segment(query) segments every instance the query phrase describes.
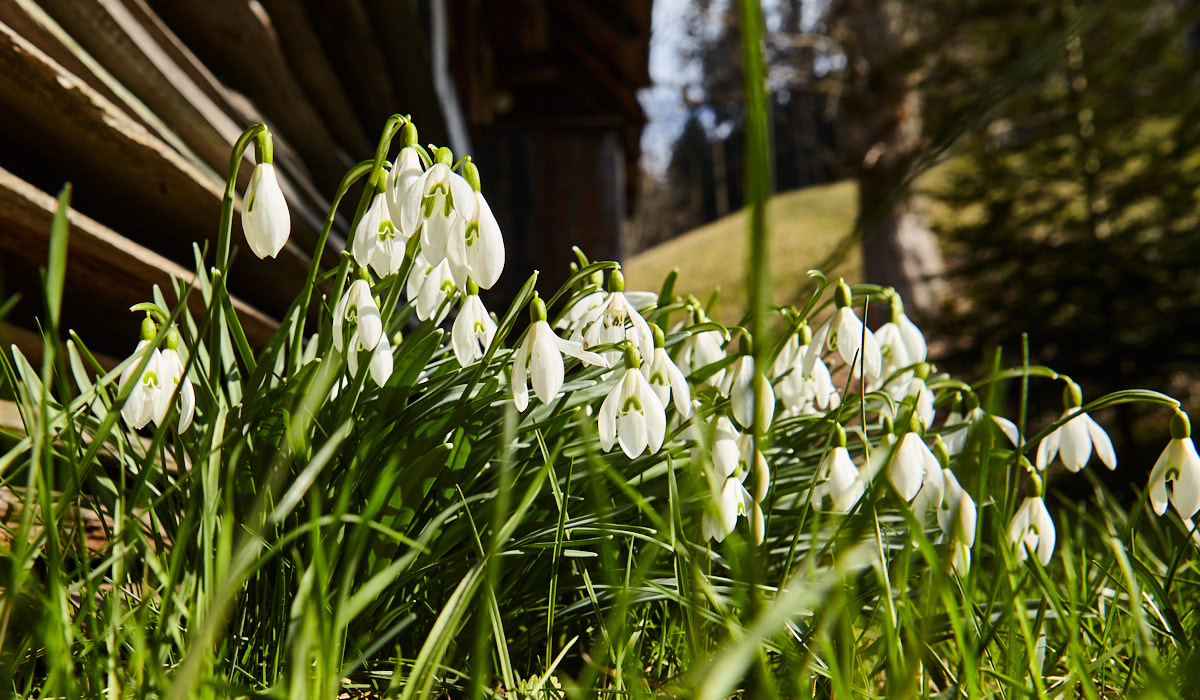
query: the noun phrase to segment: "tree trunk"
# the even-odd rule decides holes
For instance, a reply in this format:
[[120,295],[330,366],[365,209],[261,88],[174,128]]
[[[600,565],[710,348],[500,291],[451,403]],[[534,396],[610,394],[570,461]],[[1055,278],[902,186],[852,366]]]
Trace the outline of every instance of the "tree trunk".
[[847,59],[845,92],[841,101],[840,137],[841,162],[856,176],[859,186],[858,230],[862,233],[863,272],[866,282],[893,287],[900,293],[910,313],[916,316],[932,314],[939,301],[944,265],[936,240],[924,221],[922,202],[908,190],[911,168],[927,144],[922,132],[920,92],[915,88],[921,69],[920,52],[912,50],[921,40],[915,21],[904,12],[904,4],[895,0],[845,0],[831,7],[833,25],[841,36]]

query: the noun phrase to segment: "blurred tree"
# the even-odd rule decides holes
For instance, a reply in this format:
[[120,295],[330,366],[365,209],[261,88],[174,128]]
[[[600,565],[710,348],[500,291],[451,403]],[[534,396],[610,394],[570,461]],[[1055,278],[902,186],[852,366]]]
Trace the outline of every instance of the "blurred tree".
[[1072,0],[1042,2],[1019,26],[980,21],[969,33],[982,72],[1040,51],[1047,37],[1062,37],[1048,61],[988,114],[987,121],[968,133],[935,194],[949,211],[940,231],[952,254],[951,277],[964,296],[941,316],[942,330],[986,346],[1015,346],[1021,331],[1028,331],[1034,357],[1098,388],[1137,384],[1173,392],[1177,396],[1196,395],[1185,378],[1195,374],[1200,342],[1194,330],[1200,322],[1200,215],[1200,55],[1196,44],[1200,9],[1194,3],[1171,0],[1108,0],[1078,5]]

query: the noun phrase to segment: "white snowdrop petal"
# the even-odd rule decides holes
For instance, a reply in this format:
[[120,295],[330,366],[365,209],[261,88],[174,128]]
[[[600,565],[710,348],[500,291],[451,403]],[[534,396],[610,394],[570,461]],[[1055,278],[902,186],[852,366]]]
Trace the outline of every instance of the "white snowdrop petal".
[[1087,426],[1083,418],[1087,417],[1077,413],[1074,418],[1061,427],[1061,440],[1059,448],[1059,456],[1064,465],[1072,472],[1076,472],[1083,468],[1090,458],[1092,451],[1092,445]]
[[[528,405],[528,363],[530,351],[530,339],[528,335],[526,340],[518,349],[515,354],[512,373],[511,384],[513,394],[514,404],[518,411],[524,411]],[[532,328],[530,334],[534,333]]]
[[1082,419],[1087,430],[1089,440],[1097,456],[1110,470],[1117,466],[1117,459],[1110,438],[1101,426],[1088,415],[1084,415]]

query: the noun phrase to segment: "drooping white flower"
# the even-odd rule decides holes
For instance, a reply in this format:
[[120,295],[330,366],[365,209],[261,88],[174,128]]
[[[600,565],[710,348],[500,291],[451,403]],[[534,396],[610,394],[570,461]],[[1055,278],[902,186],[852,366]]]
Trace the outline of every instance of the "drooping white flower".
[[375,347],[369,350],[364,347],[357,333],[352,339],[351,350],[347,356],[349,376],[356,376],[358,372],[358,360],[360,352],[370,352],[368,371],[373,381],[380,387],[384,386],[392,374],[394,366],[394,360],[390,342],[385,334],[381,335]]
[[[339,352],[345,347],[343,334],[346,322],[354,325],[352,341],[355,337],[364,350],[374,350],[383,334],[382,319],[378,308],[372,296],[369,284],[365,280],[359,279],[354,281],[339,300],[334,311],[332,332],[334,345]],[[350,348],[356,347],[351,343]]]
[[598,431],[601,448],[606,452],[610,451],[615,441],[619,444],[623,452],[632,459],[646,451],[650,454],[656,453],[661,447],[665,437],[666,421],[663,404],[650,386],[645,377],[636,366],[629,366],[603,402],[598,417]]
[[1003,417],[989,414],[983,411],[982,407],[976,406],[964,416],[956,411],[947,416],[944,425],[947,429],[965,423],[963,427],[944,434],[944,439],[949,453],[953,455],[961,453],[965,446],[969,436],[974,431],[987,428],[992,424],[999,428],[1013,446],[1018,446],[1020,441],[1019,431],[1013,422]]
[[[920,330],[904,313],[902,303],[898,295],[892,294],[890,304],[890,320],[873,333],[880,350],[882,361],[880,379],[886,379],[901,369],[925,361],[927,357],[927,344]],[[897,378],[902,385],[912,378],[905,373]]]
[[1149,494],[1151,503],[1157,515],[1164,515],[1169,501],[1181,518],[1191,527],[1191,520],[1200,509],[1200,460],[1190,435],[1190,424],[1186,415],[1178,409],[1171,423],[1172,438],[1156,462],[1149,478]]
[[1056,539],[1055,526],[1042,498],[1037,496],[1025,498],[1011,521],[1008,534],[1010,542],[1016,547],[1018,562],[1024,562],[1030,552],[1034,553],[1043,566],[1047,566],[1054,550]]
[[413,146],[406,146],[401,149],[389,173],[385,186],[386,200],[392,222],[398,226],[401,233],[406,239],[411,238],[417,232],[422,220],[419,196],[409,197],[410,190],[418,187],[424,171],[419,153]]
[[749,516],[757,508],[760,515],[761,511],[742,481],[736,477],[722,478],[713,493],[715,508],[706,512],[702,521],[702,530],[706,539],[711,539],[721,542],[736,528],[737,519],[741,516]]
[[[475,218],[478,202],[471,187],[463,177],[452,170],[446,160],[439,159],[408,190],[404,207],[405,216],[410,208],[417,208],[425,222],[421,232],[421,245],[424,256],[431,262],[439,262],[447,258],[447,245],[454,236],[464,236],[467,221]],[[439,148],[439,155],[448,151]],[[412,222],[406,221],[402,224],[406,227]]]
[[[752,436],[743,435],[738,438],[739,459],[735,471],[727,476],[720,467],[707,470],[715,505],[706,512],[702,521],[702,529],[705,537],[720,542],[735,529],[738,518],[744,516],[750,521],[752,535],[760,545],[765,538],[765,518],[761,505],[769,488],[770,480],[769,467],[762,453],[754,449]],[[745,485],[752,477],[751,485],[753,492]]]
[[535,394],[544,404],[548,404],[556,398],[563,384],[565,369],[562,355],[567,354],[589,364],[608,368],[609,364],[602,356],[585,350],[580,343],[562,339],[557,336],[546,320],[545,305],[536,295],[532,303],[533,321],[523,342],[514,354],[511,386],[515,407],[522,412],[528,405],[529,384],[532,383]]
[[[940,476],[941,466],[920,435],[914,432],[908,432],[901,439],[894,452],[888,474],[890,480],[902,498],[911,502],[922,488],[927,476],[935,471]],[[935,484],[934,489],[940,491],[940,487]]]
[[476,200],[472,216],[465,218],[462,226],[452,227],[449,231],[446,246],[446,257],[457,285],[464,286],[467,279],[473,279],[482,289],[489,289],[497,282],[505,264],[505,252],[504,243],[498,223],[481,192],[475,190],[471,196]]
[[[911,502],[913,513],[918,522],[924,523],[926,515],[931,508],[935,510],[939,509],[943,503],[945,494],[944,467],[935,457],[931,460],[925,460],[922,454],[924,472],[921,488]],[[934,452],[927,450],[930,454]]]
[[272,163],[259,163],[255,167],[242,201],[242,225],[248,243],[253,253],[261,259],[268,257],[275,258],[287,242],[290,234],[290,217],[286,201],[280,186]]
[[840,404],[840,396],[834,385],[828,368],[820,357],[816,358],[809,375],[804,373],[804,362],[811,340],[811,332],[805,324],[800,331],[790,337],[772,367],[772,374],[776,377],[779,398],[789,415],[796,415],[837,408]]
[[462,367],[466,367],[482,358],[493,341],[497,327],[477,293],[465,297],[451,331],[451,344],[456,357]]
[[1045,437],[1039,444],[1036,454],[1035,465],[1040,472],[1058,455],[1069,471],[1077,472],[1084,467],[1090,458],[1094,449],[1101,461],[1110,469],[1115,469],[1118,461],[1107,433],[1087,414],[1081,412],[1077,405],[1064,411],[1063,417],[1073,416],[1070,420]]
[[642,363],[641,370],[652,388],[665,408],[673,399],[678,415],[685,420],[692,415],[691,392],[686,379],[681,371],[675,364],[665,350],[663,332],[656,326],[652,325],[651,329],[654,336],[654,354],[648,361]]
[[738,469],[741,457],[740,439],[741,435],[728,418],[721,415],[711,425],[711,432],[707,429],[710,427],[702,422],[693,423],[693,429],[696,434],[692,456],[693,463],[704,463],[706,457],[711,460],[712,471],[723,479],[734,476]]
[[[682,343],[677,364],[685,376],[690,376],[698,370],[702,368],[725,359],[726,355],[723,349],[725,338],[719,330],[707,330],[689,335]],[[724,378],[726,370],[722,368],[706,378],[703,383],[713,386],[720,386]]]
[[827,496],[832,503],[832,511],[842,513],[848,513],[864,495],[866,486],[859,469],[854,463],[845,444],[845,432],[838,424],[834,447],[828,451],[819,468],[819,484],[814,494],[814,502],[821,502]]
[[162,425],[170,409],[172,397],[178,396],[179,410],[178,432],[182,433],[189,427],[194,417],[195,403],[194,388],[191,381],[184,373],[184,367],[176,349],[178,342],[178,333],[173,328],[168,334],[166,342],[167,347],[160,352],[157,364],[159,388],[155,395],[153,420],[156,425]]
[[[160,392],[161,384],[158,376],[159,350],[150,346],[149,340],[143,339],[138,344],[119,380],[118,393],[124,392],[126,385],[132,380],[136,382],[120,412],[127,422],[133,429],[141,429],[151,421],[155,414],[156,400]],[[148,352],[149,358],[140,374],[134,379],[134,371]],[[157,331],[151,331],[150,337],[154,336]]]
[[412,270],[406,284],[407,295],[414,305],[418,318],[423,321],[433,318],[436,325],[440,324],[450,312],[450,302],[459,291],[452,278],[449,263],[444,259],[435,264],[426,259],[421,252],[415,256]]
[[[754,423],[756,410],[755,401],[757,397],[764,423],[760,431],[764,431],[769,427],[774,416],[775,398],[771,385],[761,373],[756,371],[753,355],[745,354],[738,357],[730,368],[721,387],[722,394],[730,397],[733,415],[738,424],[747,429]],[[758,386],[758,393],[754,392],[756,382]]]
[[816,331],[804,358],[804,374],[810,374],[816,361],[826,349],[838,352],[850,370],[851,375],[857,376],[861,365],[868,384],[879,378],[882,370],[882,355],[874,335],[863,324],[850,304],[850,290],[844,282],[839,282],[836,295],[837,308],[831,318]]
[[[647,322],[625,295],[623,276],[619,270],[613,270],[610,276],[610,286],[612,290],[607,293],[602,303],[584,316],[573,339],[577,341],[581,340],[587,348],[603,344],[613,344],[625,341],[632,342],[642,357],[652,357],[654,348],[653,336]],[[616,351],[609,351],[604,354],[610,363],[615,363],[620,354]]]
[[381,192],[376,195],[356,228],[352,245],[352,255],[361,268],[370,266],[380,278],[397,273],[403,262],[406,243],[406,239],[397,229],[391,217],[385,194]]
[[977,517],[977,508],[972,498],[962,487],[949,469],[944,469],[943,473],[944,481],[944,496],[937,512],[938,522],[942,532],[939,542],[946,541],[951,542],[952,562],[955,570],[961,578],[966,575],[970,566],[971,556],[970,552],[975,542]]
[[[927,426],[932,424],[935,418],[934,395],[923,378],[916,373],[907,384],[902,386],[897,386],[898,391],[893,394],[891,390],[887,391],[898,401],[908,401],[911,405],[916,418],[920,420],[922,424]],[[885,402],[880,410],[894,420],[898,417],[893,411],[893,405]],[[889,383],[889,387],[894,386],[894,383]]]

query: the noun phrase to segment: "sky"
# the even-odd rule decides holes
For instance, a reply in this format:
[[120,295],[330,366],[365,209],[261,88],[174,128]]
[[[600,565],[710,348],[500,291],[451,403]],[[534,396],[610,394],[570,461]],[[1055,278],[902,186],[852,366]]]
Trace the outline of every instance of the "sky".
[[662,179],[669,163],[673,143],[681,133],[686,121],[686,111],[682,100],[684,87],[697,82],[699,77],[697,68],[686,61],[684,54],[689,40],[684,21],[688,0],[654,0],[653,6],[649,66],[652,85],[639,91],[639,99],[649,119],[642,133],[642,167],[651,174]]

